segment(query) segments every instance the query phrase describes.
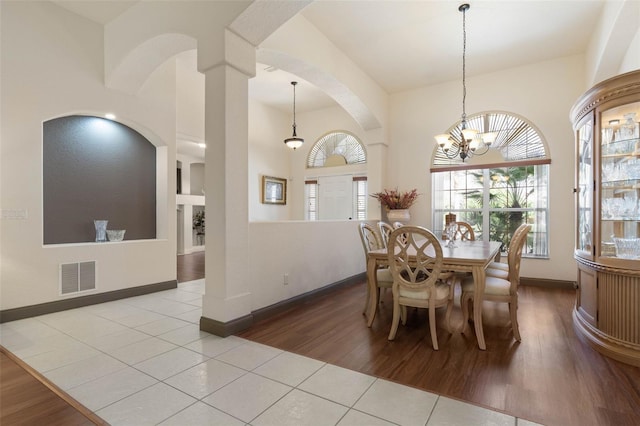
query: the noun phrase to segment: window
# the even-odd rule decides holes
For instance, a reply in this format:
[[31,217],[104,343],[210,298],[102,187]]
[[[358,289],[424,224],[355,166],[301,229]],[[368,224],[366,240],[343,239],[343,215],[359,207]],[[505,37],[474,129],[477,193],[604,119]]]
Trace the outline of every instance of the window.
[[355,220],[366,220],[367,204],[367,181],[366,177],[354,177],[353,182],[354,186],[353,189],[354,209],[353,207],[354,215]]
[[457,220],[472,223],[477,239],[499,241],[503,242],[502,251],[507,251],[513,231],[524,222],[533,225],[522,254],[526,257],[548,257],[548,229],[549,217],[548,206],[549,160],[546,154],[546,148],[538,132],[523,119],[504,113],[486,113],[473,118],[477,123],[475,128],[498,132],[498,137],[492,149],[502,154],[502,160],[493,164],[476,165],[464,163],[458,158],[449,159],[439,152],[435,155],[432,169],[433,177],[433,229],[440,234],[444,224],[444,218],[447,213],[456,213]]
[[306,202],[305,209],[305,219],[312,221],[318,220],[317,211],[317,198],[318,184],[317,180],[306,180],[305,183],[305,198]]
[[353,164],[361,164],[366,163],[366,155],[364,147],[356,137],[348,133],[342,132],[331,132],[318,140],[310,151],[307,160],[307,168],[326,167]]

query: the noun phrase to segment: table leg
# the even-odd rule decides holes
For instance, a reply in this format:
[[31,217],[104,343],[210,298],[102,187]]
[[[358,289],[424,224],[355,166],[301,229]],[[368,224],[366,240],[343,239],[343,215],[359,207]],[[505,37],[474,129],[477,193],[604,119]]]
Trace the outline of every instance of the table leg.
[[367,285],[369,286],[368,297],[368,309],[366,310],[367,324],[368,327],[371,327],[376,313],[377,295],[377,263],[374,257],[367,257]]
[[473,312],[473,318],[476,336],[480,350],[486,350],[486,345],[483,332],[482,317],[484,293],[485,289],[485,271],[483,267],[474,267],[472,271],[474,280],[474,289]]

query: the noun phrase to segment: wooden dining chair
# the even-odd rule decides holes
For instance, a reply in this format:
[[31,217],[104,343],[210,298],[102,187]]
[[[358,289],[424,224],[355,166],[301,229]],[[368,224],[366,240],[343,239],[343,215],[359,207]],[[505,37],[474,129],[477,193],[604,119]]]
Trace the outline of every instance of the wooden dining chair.
[[[509,279],[509,264],[501,262],[494,261],[489,264],[486,269],[486,275],[493,276],[499,278],[505,279]],[[528,225],[525,223],[523,223],[515,230],[512,236],[510,245],[516,240],[518,235],[526,229]]]
[[394,230],[393,226],[383,221],[381,221],[377,223],[382,241],[384,248],[387,248],[388,244],[388,241],[390,233]]
[[[508,303],[511,320],[511,324],[514,337],[517,341],[521,341],[517,318],[518,300],[518,289],[520,278],[520,265],[523,248],[526,241],[527,235],[531,228],[531,225],[526,225],[517,235],[515,232],[510,245],[508,255],[508,279],[491,276],[487,273],[485,280],[484,300]],[[463,314],[463,324],[467,324],[469,317],[469,305],[473,302],[475,285],[472,276],[462,281],[462,292],[460,300]]]
[[454,240],[467,241],[475,241],[475,234],[471,224],[463,221],[456,221],[457,229]]
[[[359,225],[359,231],[365,255],[365,266],[368,262],[367,256],[370,251],[384,248],[381,237],[373,226],[365,222],[361,222]],[[391,288],[394,281],[388,268],[378,268],[376,272],[377,282],[377,291],[371,295],[369,282],[367,285],[367,292],[363,314],[365,314],[369,305],[371,296],[376,298],[376,310],[380,296],[380,288]]]
[[[430,231],[422,227],[414,226],[404,226],[393,231],[389,236],[388,257],[389,268],[393,279],[392,291],[393,295],[393,316],[391,328],[388,340],[394,340],[396,335],[400,320],[406,325],[406,307],[429,308],[429,321],[431,337],[434,350],[438,350],[438,345],[436,329],[435,308],[443,306],[447,307],[445,318],[447,330],[450,331],[449,323],[451,311],[453,307],[453,286],[443,280],[442,270],[443,256],[441,245],[436,236]],[[443,276],[449,279],[450,273]]]
[[393,228],[396,229],[400,227],[405,226],[402,222],[399,222],[397,221],[393,223]]

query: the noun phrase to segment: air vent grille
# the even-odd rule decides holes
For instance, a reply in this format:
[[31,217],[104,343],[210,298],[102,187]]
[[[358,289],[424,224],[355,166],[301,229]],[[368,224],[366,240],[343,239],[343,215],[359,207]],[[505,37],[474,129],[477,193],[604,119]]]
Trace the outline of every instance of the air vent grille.
[[60,293],[64,295],[96,289],[96,261],[86,261],[88,262],[83,262],[63,264],[60,265]]

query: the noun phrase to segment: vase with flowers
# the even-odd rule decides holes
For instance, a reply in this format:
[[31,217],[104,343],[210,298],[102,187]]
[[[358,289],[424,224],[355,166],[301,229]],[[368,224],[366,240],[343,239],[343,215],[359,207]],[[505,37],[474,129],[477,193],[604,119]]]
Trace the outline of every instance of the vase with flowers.
[[400,191],[397,189],[385,189],[381,192],[371,194],[371,197],[376,198],[387,211],[387,219],[391,222],[395,222],[408,223],[410,219],[409,209],[416,201],[419,195],[416,188],[409,191]]

